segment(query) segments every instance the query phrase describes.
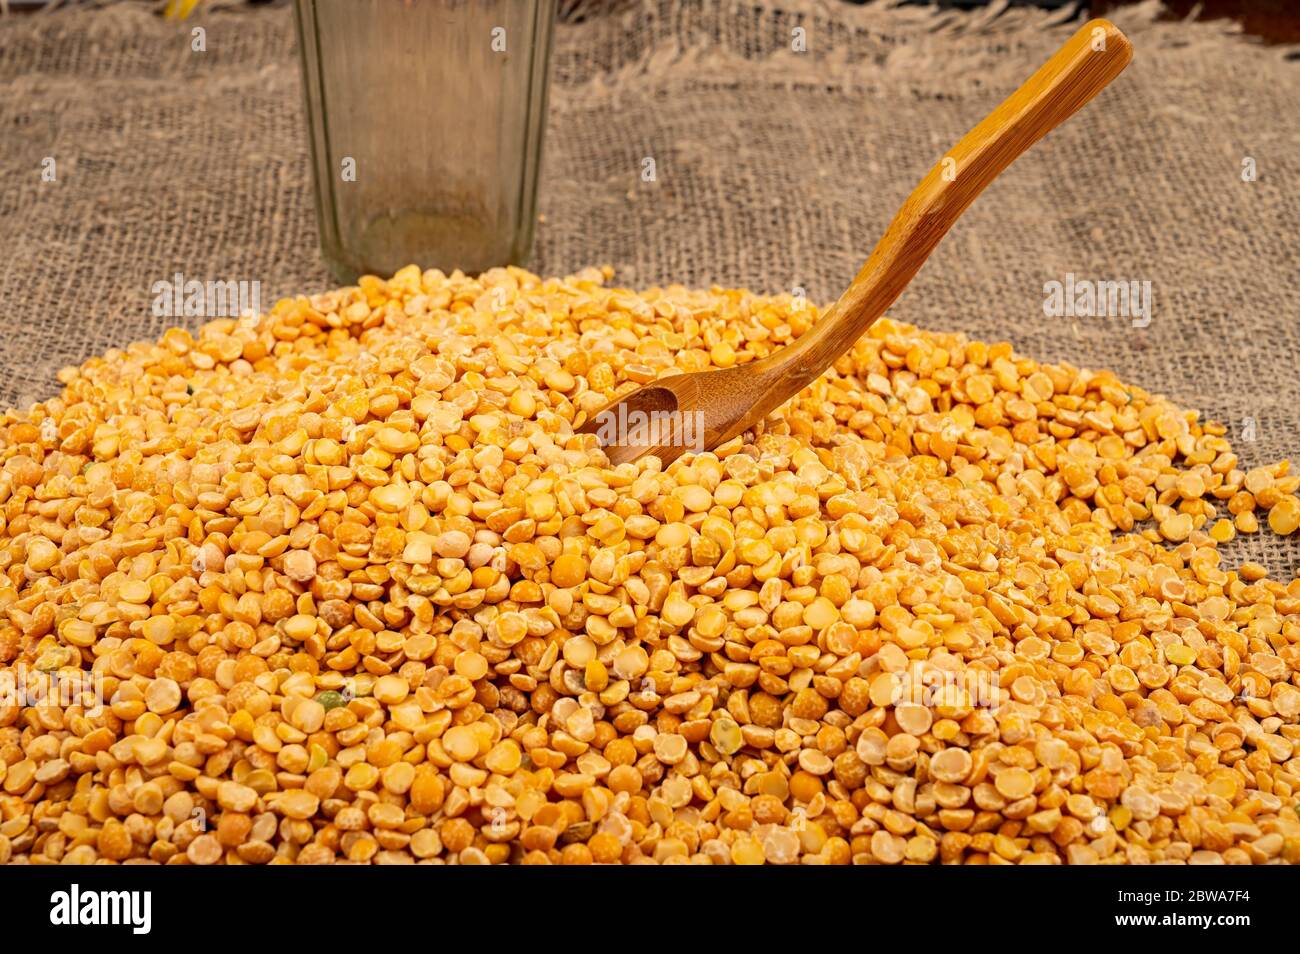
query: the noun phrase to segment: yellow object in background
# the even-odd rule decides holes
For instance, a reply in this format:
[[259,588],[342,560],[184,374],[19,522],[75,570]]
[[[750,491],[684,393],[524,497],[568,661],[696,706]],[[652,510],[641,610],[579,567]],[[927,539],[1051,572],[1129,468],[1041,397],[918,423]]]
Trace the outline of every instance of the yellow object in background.
[[166,6],[164,10],[164,17],[171,19],[185,19],[198,5],[201,0],[167,0]]

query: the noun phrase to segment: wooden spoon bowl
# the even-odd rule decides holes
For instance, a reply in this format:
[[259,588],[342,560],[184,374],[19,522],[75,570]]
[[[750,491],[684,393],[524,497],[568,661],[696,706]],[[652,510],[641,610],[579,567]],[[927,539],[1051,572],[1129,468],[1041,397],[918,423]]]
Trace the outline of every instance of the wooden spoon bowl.
[[1113,24],[1099,18],[1084,25],[1034,74],[948,152],[908,197],[851,285],[813,328],[795,341],[764,359],[731,368],[666,376],[614,400],[577,429],[597,435],[613,466],[653,453],[666,466],[684,452],[710,450],[748,430],[822,374],[842,354],[891,306],[956,220],[993,179],[1045,134],[1076,112],[1122,72],[1133,56],[1130,42]]

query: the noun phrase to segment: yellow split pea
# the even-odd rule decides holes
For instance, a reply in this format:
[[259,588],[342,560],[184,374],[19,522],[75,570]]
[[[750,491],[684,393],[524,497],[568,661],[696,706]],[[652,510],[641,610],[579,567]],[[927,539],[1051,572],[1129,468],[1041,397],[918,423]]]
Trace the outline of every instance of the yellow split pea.
[[1033,362],[1008,347],[881,321],[820,379],[751,433],[711,452],[614,468],[579,426],[614,396],[664,375],[753,363],[809,331],[817,309],[735,290],[615,289],[608,268],[555,280],[502,268],[475,279],[412,268],[325,294],[284,300],[255,322],[216,321],[62,371],[62,395],[0,420],[0,665],[66,692],[58,705],[0,707],[0,862],[604,864],[1281,863],[1300,861],[1300,583],[1274,581],[1258,563],[1231,568],[1217,548],[1241,533],[1298,531],[1300,481],[1285,463],[1244,469],[1219,427],[1105,373]]

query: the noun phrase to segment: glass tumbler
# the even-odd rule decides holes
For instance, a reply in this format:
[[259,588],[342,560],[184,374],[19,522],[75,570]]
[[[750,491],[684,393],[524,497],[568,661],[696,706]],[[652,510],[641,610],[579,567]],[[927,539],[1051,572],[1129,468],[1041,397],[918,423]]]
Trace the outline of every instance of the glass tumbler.
[[495,266],[524,263],[530,251],[536,217],[536,194],[547,99],[549,58],[556,0],[295,0],[322,255],[332,272],[343,283],[354,283],[361,274],[389,275],[406,265],[476,273]]

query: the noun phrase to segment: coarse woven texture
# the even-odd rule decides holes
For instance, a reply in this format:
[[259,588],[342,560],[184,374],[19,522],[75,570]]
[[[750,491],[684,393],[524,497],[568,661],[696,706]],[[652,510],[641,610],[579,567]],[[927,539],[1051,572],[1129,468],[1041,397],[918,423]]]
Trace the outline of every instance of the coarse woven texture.
[[[943,152],[1052,53],[1079,20],[997,4],[977,14],[830,3],[626,1],[578,6],[583,16],[558,28],[540,207],[543,216],[531,269],[561,275],[595,263],[612,263],[621,284],[735,285],[773,294],[802,288],[813,301],[828,302],[845,286],[908,191]],[[1014,165],[965,216],[890,313],[898,320],[1012,344],[1036,359],[1115,370],[1120,376],[1225,423],[1246,467],[1293,454],[1300,431],[1300,385],[1292,369],[1300,350],[1298,209],[1300,60],[1294,49],[1255,47],[1222,24],[1159,23],[1152,3],[1116,15],[1136,47],[1135,61],[1113,87]],[[57,368],[159,333],[176,320],[151,314],[152,283],[173,276],[261,281],[263,300],[332,287],[317,250],[291,9],[215,9],[183,25],[164,21],[147,4],[127,3],[0,19],[0,402],[22,407],[55,393]],[[1043,284],[1069,274],[1085,279],[1151,281],[1154,313],[1147,328],[1123,318],[1048,318],[1043,312]],[[1230,561],[1252,557],[1286,580],[1300,567],[1300,549],[1265,532],[1225,547]],[[207,53],[190,53],[190,29],[207,29]],[[790,50],[794,27],[805,29],[806,52]],[[41,181],[46,157],[56,159],[57,181]],[[641,181],[645,157],[656,159],[656,181]],[[1258,176],[1242,180],[1248,158]]]

